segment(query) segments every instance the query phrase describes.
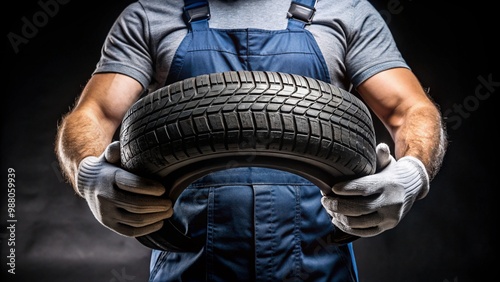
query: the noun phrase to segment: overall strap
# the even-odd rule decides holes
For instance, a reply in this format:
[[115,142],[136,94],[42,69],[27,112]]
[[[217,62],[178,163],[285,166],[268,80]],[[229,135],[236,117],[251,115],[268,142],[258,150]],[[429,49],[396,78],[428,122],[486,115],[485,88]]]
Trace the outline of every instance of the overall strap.
[[[188,25],[190,25],[192,30],[205,30],[209,28],[208,21],[210,18],[210,12],[209,5],[207,0],[184,0],[184,17]],[[315,12],[315,5],[318,0],[293,0],[287,14],[287,18],[289,19],[288,26],[289,29],[303,29],[306,25],[311,23]]]
[[303,29],[306,25],[311,23],[314,16],[315,11],[315,5],[318,0],[294,0],[291,4],[289,10],[287,14],[288,19],[288,29]]
[[210,11],[209,6],[207,0],[184,0],[184,11],[183,15],[186,22],[191,28],[193,30],[205,30],[209,28],[208,21],[210,18]]

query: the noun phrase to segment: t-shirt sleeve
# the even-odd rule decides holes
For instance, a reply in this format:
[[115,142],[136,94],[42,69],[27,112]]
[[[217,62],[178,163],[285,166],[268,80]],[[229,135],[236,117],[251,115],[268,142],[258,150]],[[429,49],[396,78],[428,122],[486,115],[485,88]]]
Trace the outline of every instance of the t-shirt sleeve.
[[350,35],[347,39],[346,68],[348,75],[351,79],[353,86],[356,87],[364,81],[379,72],[392,68],[400,67],[409,68],[397,47],[393,37],[385,21],[378,11],[367,1],[354,1],[358,7],[350,10],[354,12],[351,18],[351,30]]
[[123,74],[132,77],[140,83],[145,90],[150,83],[153,72],[153,63],[150,50],[150,39],[148,22],[143,9],[139,2],[134,2],[125,8],[116,20],[110,30],[101,50],[101,56],[93,74],[111,72]]

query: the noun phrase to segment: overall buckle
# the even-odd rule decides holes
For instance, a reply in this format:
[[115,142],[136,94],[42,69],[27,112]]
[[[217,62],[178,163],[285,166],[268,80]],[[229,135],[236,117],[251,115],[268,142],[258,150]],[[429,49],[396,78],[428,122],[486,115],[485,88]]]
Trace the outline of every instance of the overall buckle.
[[194,22],[195,21],[206,20],[210,19],[210,10],[208,4],[204,4],[206,5],[196,6],[192,7],[192,6],[184,8],[184,16],[185,16],[188,23]]
[[292,18],[306,23],[309,24],[312,22],[312,19],[316,10],[314,7],[310,7],[300,4],[296,2],[292,2],[288,11],[287,16],[288,18]]

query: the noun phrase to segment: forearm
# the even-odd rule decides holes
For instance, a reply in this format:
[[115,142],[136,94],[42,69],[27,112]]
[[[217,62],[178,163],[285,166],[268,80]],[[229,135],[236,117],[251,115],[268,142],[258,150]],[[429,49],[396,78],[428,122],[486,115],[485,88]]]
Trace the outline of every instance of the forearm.
[[75,111],[64,117],[58,129],[55,149],[63,174],[76,190],[75,179],[75,175],[79,164],[82,159],[88,156],[97,156],[101,154],[112,139],[114,131],[105,128],[100,124],[98,119],[89,114],[84,111]]
[[131,78],[120,74],[113,73],[95,74],[89,81],[83,91],[75,108],[67,115],[63,119],[59,127],[55,146],[55,150],[64,174],[70,183],[75,187],[75,174],[82,159],[88,156],[97,156],[101,154],[110,143],[125,113],[128,109],[136,100],[142,92],[142,87],[138,82]]
[[395,68],[377,74],[358,87],[359,92],[370,107],[387,128],[393,139],[395,146],[395,157],[398,159],[405,156],[412,156],[418,158],[424,165],[431,180],[439,170],[444,156],[447,144],[446,134],[439,109],[424,91],[418,80],[410,70],[403,68]]
[[417,105],[409,109],[404,116],[404,122],[398,127],[390,129],[395,143],[395,156],[398,159],[404,156],[412,156],[421,160],[425,167],[431,180],[435,177],[441,166],[447,145],[447,141],[446,134],[439,111],[432,103],[428,103],[421,105]]

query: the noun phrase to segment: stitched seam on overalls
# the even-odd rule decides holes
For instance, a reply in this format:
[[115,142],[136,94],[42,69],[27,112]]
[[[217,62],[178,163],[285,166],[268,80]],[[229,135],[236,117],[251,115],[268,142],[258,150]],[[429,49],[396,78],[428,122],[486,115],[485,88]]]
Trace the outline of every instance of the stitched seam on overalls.
[[301,254],[301,238],[300,234],[301,212],[301,187],[294,185],[295,195],[296,195],[295,206],[294,232],[294,275],[296,277],[300,277],[301,267],[302,269]]
[[[339,247],[334,247],[333,249],[342,262],[346,265],[348,265],[353,264],[352,257],[346,255],[346,253],[342,252]],[[350,272],[352,276],[353,276],[355,281],[358,281],[357,276],[355,272],[354,267]],[[347,246],[343,246],[347,248],[349,247]],[[347,254],[350,254],[350,252],[347,252]],[[349,244],[351,244],[350,242]]]
[[160,255],[156,261],[154,266],[153,268],[153,272],[151,272],[149,279],[149,281],[154,281],[154,278],[161,268],[160,267],[166,262],[168,253],[170,252],[166,251],[162,251],[160,254]]
[[210,188],[208,197],[207,212],[206,248],[206,273],[207,281],[213,281],[213,272],[212,274],[214,256],[213,249],[214,227],[214,216],[215,200],[215,196],[214,189]]
[[[275,257],[274,257],[276,246],[275,236],[274,235],[271,244],[270,248],[271,250],[271,257],[269,261],[270,262],[268,267],[269,269],[268,275],[268,279],[269,281],[273,281],[273,277],[271,276],[277,271],[273,271],[276,265],[275,264]],[[270,190],[271,194],[271,215],[269,225],[271,234],[275,234],[276,230],[275,226],[276,224],[275,220],[273,220],[275,215],[276,215],[275,206],[275,198],[274,191],[276,190]]]
[[[174,81],[179,81],[180,76],[181,74],[181,70],[183,69],[185,61],[184,59],[185,57],[185,53],[181,56],[178,55],[179,51],[180,53],[180,48],[176,50],[176,51],[173,58],[171,67],[169,68],[169,72],[167,75],[166,81],[167,83],[172,72],[176,75]],[[193,34],[190,30],[181,43],[182,45],[185,41],[189,40],[188,46],[187,50],[190,47],[193,41]],[[186,55],[188,52],[190,51],[186,51]]]
[[[252,185],[254,193],[254,243],[255,247],[254,251],[255,259],[255,277],[261,279],[257,281],[275,281],[274,275],[277,273],[276,268],[275,258],[277,242],[276,241],[276,223],[275,190],[268,189],[268,185],[262,185],[263,187],[256,185]],[[265,220],[262,220],[262,217],[256,217],[258,210],[265,208],[266,216]],[[262,241],[262,233],[267,239],[269,234],[271,235],[271,239],[266,241]],[[266,202],[257,202],[262,200],[262,197],[266,198]],[[264,257],[263,258],[258,255],[259,253],[263,253]],[[263,189],[267,193],[262,194]]]

